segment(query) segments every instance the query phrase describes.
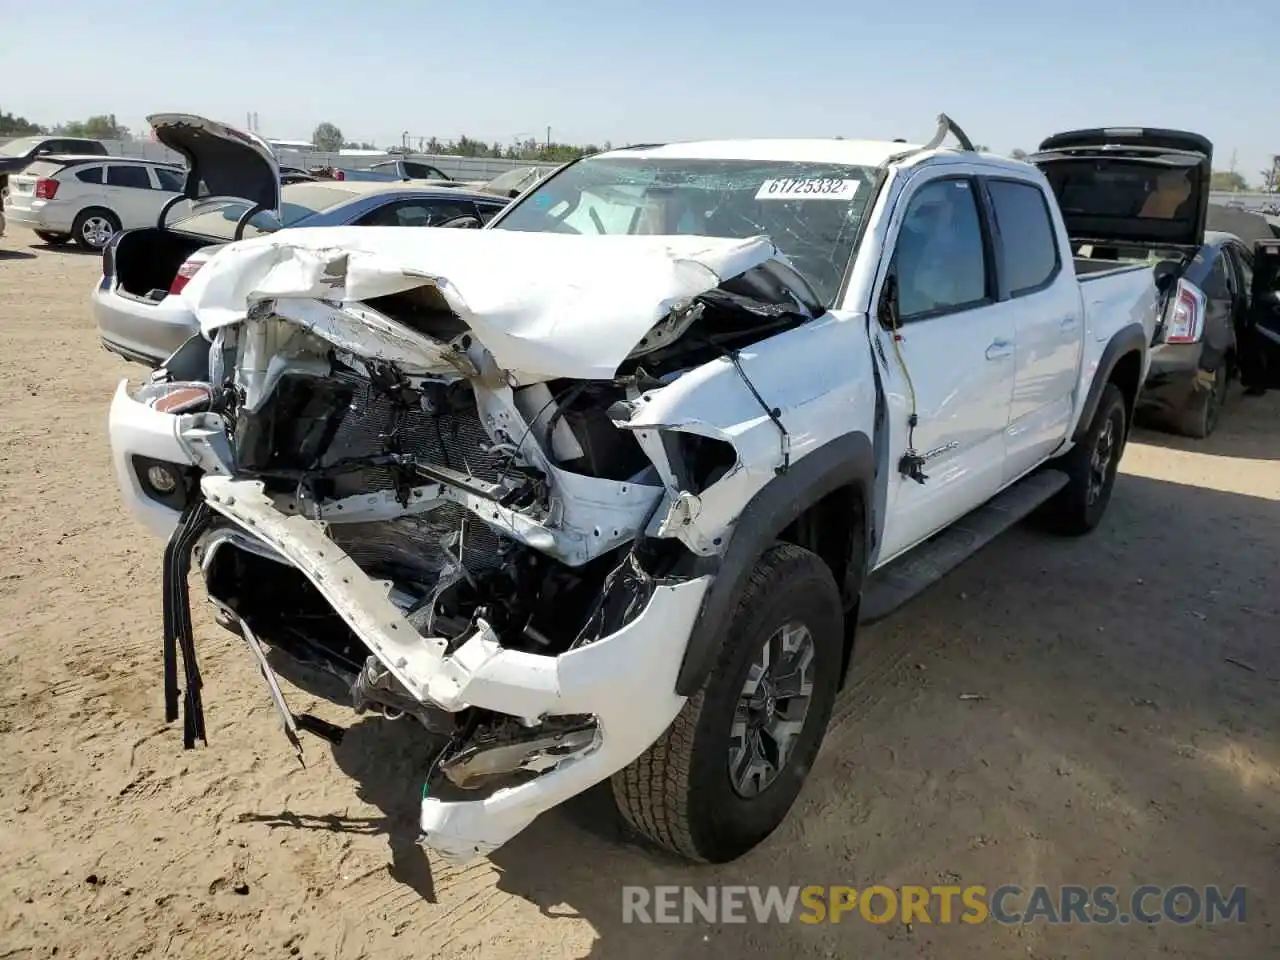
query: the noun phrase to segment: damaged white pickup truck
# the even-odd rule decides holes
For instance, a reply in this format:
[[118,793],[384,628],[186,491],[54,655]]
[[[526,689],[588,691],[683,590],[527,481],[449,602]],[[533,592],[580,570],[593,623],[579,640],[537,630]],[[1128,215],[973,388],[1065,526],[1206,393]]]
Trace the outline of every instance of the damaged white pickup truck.
[[[240,635],[262,666],[288,730],[336,731],[288,712],[263,650],[321,665],[348,681],[355,710],[413,717],[446,743],[425,779],[420,821],[425,845],[456,858],[492,851],[550,808],[608,777],[622,814],[643,834],[689,858],[722,862],[750,850],[782,822],[815,758],[847,665],[857,622],[879,617],[1032,509],[1067,534],[1093,529],[1107,505],[1153,337],[1186,321],[1176,259],[1159,267],[1072,260],[1071,216],[1088,217],[1088,190],[1064,220],[1048,178],[1033,165],[979,154],[945,117],[930,145],[847,141],[741,141],[632,147],[584,159],[544,179],[482,230],[293,229],[225,246],[183,290],[203,329],[140,389],[121,383],[110,412],[111,442],[124,500],[168,545],[164,570],[166,693],[170,720],[184,701],[188,747],[205,736],[186,580],[194,559],[223,624]],[[257,139],[195,118],[166,141],[187,153],[193,201],[208,163],[239,164],[246,197],[270,197],[275,160]],[[1149,225],[1163,248],[1203,228],[1203,201],[1186,223],[1094,217],[1086,240],[1141,245]],[[1182,169],[1206,198],[1208,163],[1172,150],[1101,156],[1096,163]]]

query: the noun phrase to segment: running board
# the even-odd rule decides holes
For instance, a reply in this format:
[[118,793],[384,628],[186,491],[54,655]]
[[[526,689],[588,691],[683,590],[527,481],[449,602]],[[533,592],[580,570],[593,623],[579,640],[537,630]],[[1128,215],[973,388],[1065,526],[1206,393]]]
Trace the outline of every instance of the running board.
[[1068,476],[1059,470],[1044,470],[1027,476],[931,538],[872,574],[865,588],[860,608],[859,623],[868,624],[882,619],[942,578],[991,541],[1047,501],[1068,483]]

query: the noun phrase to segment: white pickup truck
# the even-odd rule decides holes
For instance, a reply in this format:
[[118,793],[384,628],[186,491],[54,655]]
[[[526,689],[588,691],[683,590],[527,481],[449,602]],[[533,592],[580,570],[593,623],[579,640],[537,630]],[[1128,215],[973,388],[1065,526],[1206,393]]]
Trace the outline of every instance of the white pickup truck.
[[[195,560],[221,623],[241,636],[261,666],[294,745],[300,727],[334,738],[340,732],[290,712],[268,665],[310,660],[347,680],[355,709],[415,718],[445,741],[422,790],[423,843],[453,858],[491,852],[551,807],[609,777],[620,810],[639,832],[693,860],[726,861],[758,844],[784,820],[819,749],[860,623],[882,616],[1033,510],[1058,532],[1080,535],[1098,524],[1109,500],[1156,328],[1178,328],[1178,267],[1073,261],[1073,240],[1046,176],[1032,164],[977,153],[945,116],[932,143],[785,140],[683,143],[618,149],[564,166],[480,230],[291,229],[225,246],[183,291],[203,331],[139,389],[121,382],[110,411],[111,442],[125,503],[168,543],[164,569],[166,700],[170,720],[183,700],[188,747],[205,736],[185,574]],[[254,138],[219,142],[205,133],[186,146],[195,181],[207,159],[244,151],[245,196],[269,194],[274,159]],[[1071,206],[1099,245],[1109,234],[1077,190]],[[1128,249],[1144,240],[1142,220],[1114,224]],[[1189,168],[1197,190],[1208,190],[1208,159]]]

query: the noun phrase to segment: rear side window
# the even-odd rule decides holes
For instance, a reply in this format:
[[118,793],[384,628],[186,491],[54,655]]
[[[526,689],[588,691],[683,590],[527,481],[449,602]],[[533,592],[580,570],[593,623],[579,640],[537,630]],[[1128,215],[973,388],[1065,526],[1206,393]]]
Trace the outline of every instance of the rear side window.
[[494,205],[478,203],[477,207],[479,211],[482,222],[486,224],[503,209],[503,205]]
[[1220,251],[1215,258],[1213,264],[1205,282],[1204,291],[1207,297],[1216,300],[1226,300],[1232,297],[1232,285],[1225,253]]
[[1059,255],[1051,216],[1042,191],[1034,185],[1008,180],[990,180],[988,184],[1000,245],[1000,263],[1006,287],[1011,297],[1034,292],[1052,281],[1059,269]]
[[78,171],[76,174],[77,179],[85,183],[98,184],[103,184],[103,167],[92,167]]
[[172,170],[157,167],[155,171],[162,190],[173,192],[182,192],[184,187],[185,175]]
[[107,168],[106,183],[111,186],[147,189],[151,189],[151,182],[146,168],[137,166],[112,165]]

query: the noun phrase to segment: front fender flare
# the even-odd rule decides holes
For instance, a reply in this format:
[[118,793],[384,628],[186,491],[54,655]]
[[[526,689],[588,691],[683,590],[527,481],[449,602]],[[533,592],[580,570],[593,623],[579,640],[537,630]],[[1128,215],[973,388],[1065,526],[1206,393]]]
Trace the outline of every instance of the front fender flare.
[[859,487],[863,506],[862,529],[869,557],[872,520],[870,514],[875,470],[872,442],[863,432],[840,436],[801,458],[757,492],[745,506],[724,551],[718,557],[704,558],[690,554],[683,574],[691,576],[714,572],[715,576],[690,633],[675,690],[681,696],[693,696],[702,685],[715,662],[737,602],[758,557],[808,508],[836,490],[851,485]]

